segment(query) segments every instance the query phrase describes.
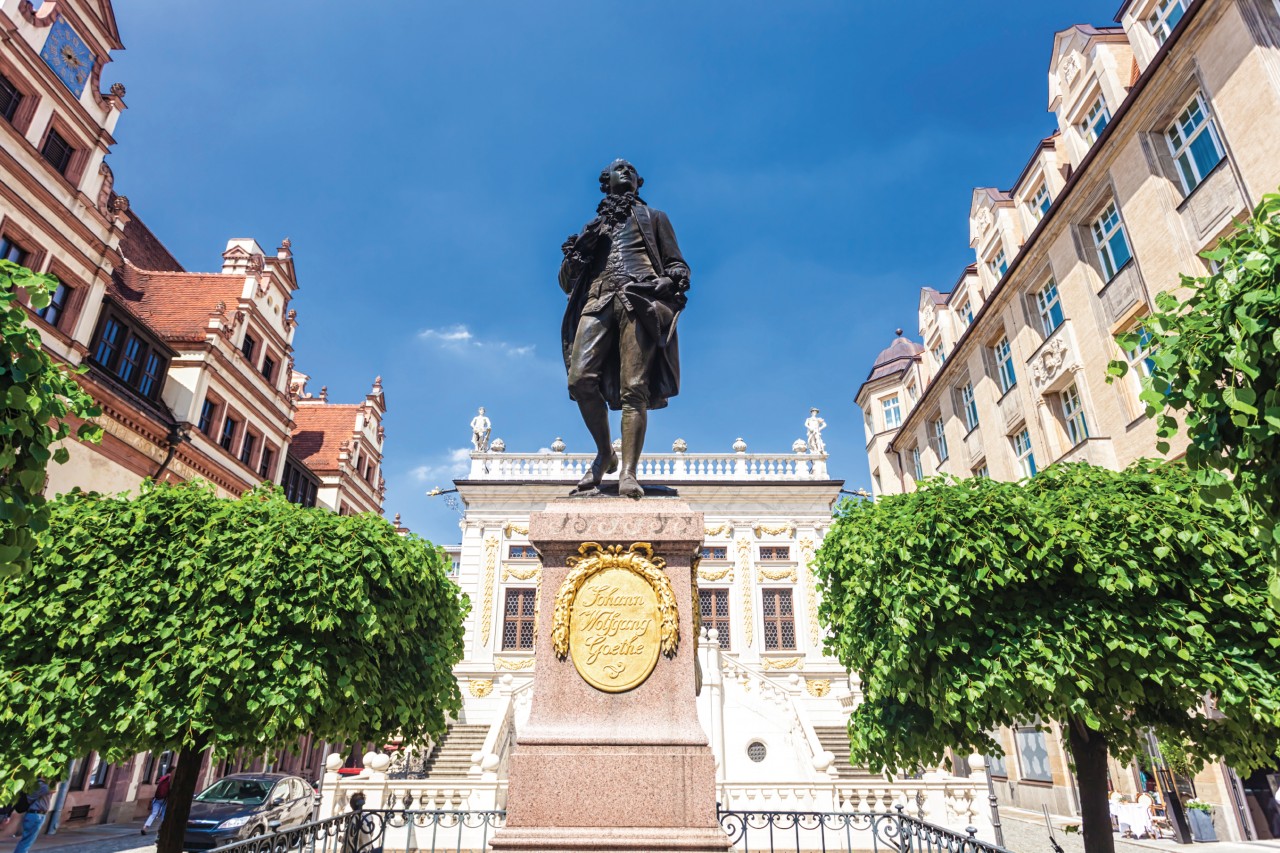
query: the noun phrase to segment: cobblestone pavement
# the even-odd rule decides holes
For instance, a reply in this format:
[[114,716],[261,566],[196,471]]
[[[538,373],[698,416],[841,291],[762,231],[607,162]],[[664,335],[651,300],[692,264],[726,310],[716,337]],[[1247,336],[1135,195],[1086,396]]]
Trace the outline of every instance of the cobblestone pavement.
[[[1031,813],[1002,807],[1000,811],[1005,847],[1015,853],[1054,853],[1042,818]],[[1192,845],[1181,845],[1170,839],[1134,841],[1118,837],[1114,838],[1116,853],[1154,853],[1158,851],[1191,851]],[[1194,853],[1267,853],[1280,849],[1269,844],[1246,844],[1234,842],[1194,843]],[[1061,827],[1066,820],[1054,817],[1055,836],[1065,853],[1083,853],[1084,848],[1080,834],[1065,834]]]
[[[104,824],[79,827],[64,828],[54,835],[41,834],[33,846],[32,851],[47,851],[51,853],[155,853],[154,834],[144,837],[139,834],[140,823],[124,824]],[[10,836],[10,827],[0,831],[0,853],[10,853],[15,848],[17,839]]]

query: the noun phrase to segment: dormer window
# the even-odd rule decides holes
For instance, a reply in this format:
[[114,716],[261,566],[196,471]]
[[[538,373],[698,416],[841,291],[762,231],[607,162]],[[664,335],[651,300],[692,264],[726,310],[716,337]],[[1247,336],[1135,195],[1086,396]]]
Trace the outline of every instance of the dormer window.
[[256,345],[256,341],[250,335],[246,334],[243,340],[241,351],[246,360],[252,361]]
[[1111,116],[1104,99],[1100,94],[1090,107],[1081,126],[1081,131],[1086,140],[1091,144],[1098,139],[1107,125]]
[[989,262],[989,267],[992,273],[997,280],[1001,279],[1007,271],[1008,265],[1006,255],[1002,247]]
[[1158,44],[1164,43],[1185,13],[1185,5],[1184,0],[1157,0],[1155,7],[1147,20],[1147,24]]
[[120,317],[113,314],[106,314],[100,325],[92,358],[100,367],[112,374],[121,382],[149,399],[155,399],[161,389],[168,362],[163,352],[149,337],[141,334]]
[[1046,183],[1041,183],[1033,195],[1030,202],[1032,215],[1038,222],[1048,210],[1052,202]]
[[971,300],[966,300],[960,310],[959,315],[962,323],[966,327],[973,323],[974,313]]

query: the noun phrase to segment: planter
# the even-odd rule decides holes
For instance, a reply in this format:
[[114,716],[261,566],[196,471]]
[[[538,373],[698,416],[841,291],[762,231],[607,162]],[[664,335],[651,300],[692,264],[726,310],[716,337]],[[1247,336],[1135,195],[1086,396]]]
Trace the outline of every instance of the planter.
[[1213,820],[1212,813],[1196,809],[1187,809],[1186,813],[1189,821],[1193,839],[1198,842],[1210,842],[1217,841]]

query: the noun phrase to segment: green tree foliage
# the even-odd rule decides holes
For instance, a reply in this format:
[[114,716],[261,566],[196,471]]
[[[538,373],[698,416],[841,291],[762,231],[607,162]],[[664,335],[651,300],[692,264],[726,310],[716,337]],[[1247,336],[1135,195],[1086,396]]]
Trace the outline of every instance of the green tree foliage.
[[287,749],[308,732],[331,743],[381,742],[398,733],[415,742],[444,731],[447,717],[461,709],[461,696],[451,668],[461,657],[467,599],[447,576],[448,560],[443,550],[414,536],[400,537],[386,520],[372,515],[344,516],[294,505],[268,484],[236,500],[220,499],[204,484],[160,485],[146,482],[134,499],[73,492],[50,503],[51,519],[29,571],[0,588],[0,780],[4,799],[37,773],[56,778],[71,759],[97,750],[114,762],[141,751],[179,750],[180,755],[160,850],[178,852],[203,749],[223,755],[243,747],[252,753]]
[[[1112,850],[1107,804],[1106,753],[1131,758],[1141,730],[1151,725],[1165,742],[1184,744],[1188,754],[1204,761],[1222,756],[1241,771],[1274,761],[1280,739],[1280,627],[1265,600],[1266,567],[1246,533],[1243,506],[1206,502],[1187,468],[1144,461],[1121,473],[1081,464],[1057,466],[1021,483],[927,481],[914,493],[863,503],[844,503],[814,565],[822,586],[821,616],[832,631],[827,650],[861,677],[865,700],[851,716],[852,761],[890,770],[939,764],[947,747],[993,754],[1000,749],[987,733],[998,726],[1056,719],[1066,728],[1081,788],[1085,839],[1090,852]],[[1211,695],[1217,712],[1205,714],[1204,697]]]
[[[46,308],[58,283],[52,276],[40,275],[8,261],[0,260],[0,578],[29,569],[36,534],[47,526],[47,514],[43,493],[49,460],[62,464],[69,457],[66,448],[50,449],[54,443],[71,435],[68,414],[87,419],[101,414],[93,400],[61,365],[56,364],[42,348],[39,334],[27,321],[27,313],[18,300],[23,291],[33,309]],[[87,422],[77,429],[78,439],[100,441],[101,428]]]
[[[1253,509],[1259,537],[1271,544],[1271,596],[1280,608],[1280,550],[1275,547],[1274,536],[1280,513],[1280,195],[1268,194],[1240,228],[1202,256],[1216,264],[1217,272],[1203,277],[1182,276],[1181,284],[1190,291],[1184,301],[1170,292],[1156,295],[1157,310],[1142,325],[1152,342],[1154,369],[1143,381],[1142,395],[1167,450],[1167,439],[1179,434],[1180,425],[1172,412],[1185,411],[1185,429],[1190,442],[1186,456],[1188,465],[1203,472],[1202,479],[1230,501],[1228,478]],[[1119,336],[1120,346],[1131,350],[1138,342],[1138,333]],[[1128,367],[1122,362],[1112,362],[1111,372],[1122,376]]]

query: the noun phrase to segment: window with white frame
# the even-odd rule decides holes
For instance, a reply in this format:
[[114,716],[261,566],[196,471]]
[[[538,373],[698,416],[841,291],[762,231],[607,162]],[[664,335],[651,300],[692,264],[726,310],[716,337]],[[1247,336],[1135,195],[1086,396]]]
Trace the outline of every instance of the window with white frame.
[[1195,189],[1225,156],[1217,130],[1200,93],[1197,92],[1167,131],[1166,136],[1184,191],[1188,193]]
[[939,367],[944,364],[946,357],[944,346],[940,340],[933,347],[931,351],[936,363]]
[[1018,727],[1015,732],[1018,749],[1021,778],[1028,781],[1052,782],[1053,778],[1049,762],[1049,756],[1044,733],[1033,727]]
[[943,418],[939,417],[932,423],[935,451],[936,449],[939,461],[945,461],[949,455],[945,433],[945,423]]
[[1151,343],[1153,339],[1151,333],[1142,327],[1140,327],[1133,333],[1137,335],[1137,344],[1134,348],[1124,351],[1132,372],[1140,378],[1149,376],[1153,373],[1155,365],[1151,355],[1152,350]]
[[1046,183],[1042,182],[1037,188],[1031,199],[1030,203],[1032,215],[1038,222],[1048,210],[1052,202]]
[[1147,19],[1147,25],[1158,43],[1162,45],[1185,13],[1185,0],[1157,0],[1152,12]]
[[1081,132],[1087,141],[1091,144],[1097,140],[1107,125],[1111,116],[1103,96],[1099,95],[1090,106],[1080,127]]
[[1046,285],[1036,293],[1036,301],[1044,335],[1048,337],[1063,323],[1064,317],[1056,282],[1050,279]]
[[914,477],[918,481],[924,479],[924,474],[921,450],[918,445],[911,448],[910,455],[912,461]]
[[962,407],[967,430],[971,431],[979,425],[978,411],[975,398],[974,388],[971,382],[965,385],[961,390],[961,395]]
[[984,464],[972,470],[972,476],[976,478],[985,479],[990,479],[990,474],[988,465]]
[[1037,470],[1028,430],[1024,428],[1011,438],[1019,469],[1024,477],[1035,476]]
[[997,280],[1001,279],[1007,271],[1008,264],[1005,252],[1002,247],[989,262],[989,267],[992,273]]
[[997,378],[1002,394],[1008,393],[1017,383],[1010,344],[1006,335],[993,348],[993,352],[997,366]]
[[965,327],[969,326],[973,321],[974,317],[974,313],[971,300],[966,300],[961,309],[960,310],[960,317],[962,322]]
[[898,395],[894,395],[882,400],[885,429],[897,429],[901,424],[901,413]]
[[1131,260],[1132,256],[1123,224],[1116,205],[1113,201],[1108,203],[1101,213],[1090,226],[1096,249],[1107,281],[1111,280],[1121,268]]
[[913,405],[918,399],[918,389],[913,379],[906,387],[906,390],[909,402]]
[[1076,385],[1074,383],[1061,393],[1061,399],[1065,424],[1068,436],[1073,447],[1089,437],[1089,432],[1081,399]]

